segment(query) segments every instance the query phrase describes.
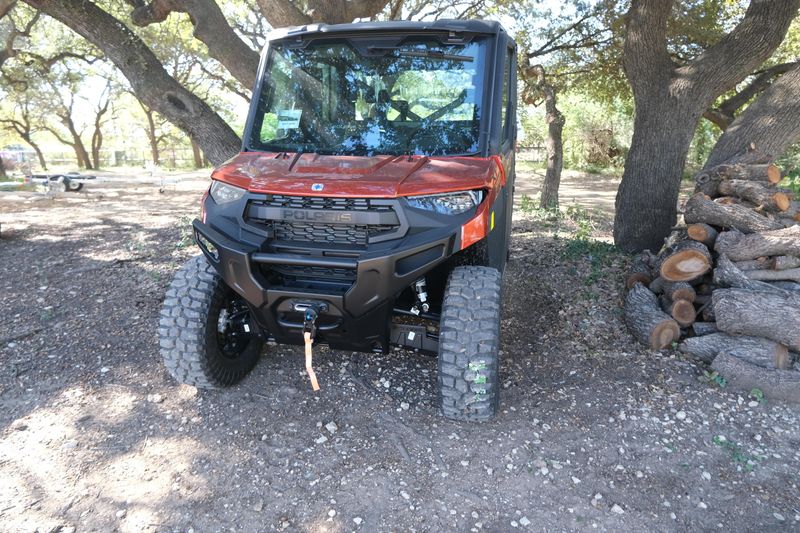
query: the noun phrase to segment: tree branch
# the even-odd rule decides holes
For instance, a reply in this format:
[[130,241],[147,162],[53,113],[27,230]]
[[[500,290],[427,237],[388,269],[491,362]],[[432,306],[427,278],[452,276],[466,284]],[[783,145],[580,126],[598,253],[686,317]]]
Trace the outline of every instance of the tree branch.
[[250,87],[254,85],[256,72],[259,59],[258,54],[238,36],[228,22],[215,0],[153,0],[148,3],[138,0],[126,0],[135,7],[130,17],[135,25],[142,27],[164,21],[172,12],[187,13],[194,28],[193,35],[207,46],[209,55],[221,63],[243,85]]
[[722,38],[719,42],[709,48],[692,61],[677,69],[672,92],[691,91],[699,96],[710,94],[715,96],[728,91],[765,61],[783,40],[793,19],[800,8],[800,0],[751,0],[744,17],[736,27]]

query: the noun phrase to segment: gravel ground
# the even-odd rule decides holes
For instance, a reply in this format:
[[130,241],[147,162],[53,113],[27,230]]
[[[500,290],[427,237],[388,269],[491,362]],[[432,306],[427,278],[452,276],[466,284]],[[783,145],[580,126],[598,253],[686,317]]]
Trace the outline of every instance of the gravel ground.
[[[436,359],[400,350],[381,356],[318,349],[315,361],[322,390],[313,394],[305,376],[301,348],[269,346],[254,373],[238,386],[219,392],[202,392],[173,383],[161,365],[155,336],[159,307],[172,272],[195,252],[185,231],[206,181],[188,179],[160,195],[155,186],[99,184],[80,194],[24,202],[0,201],[0,531],[85,531],[575,531],[797,530],[800,526],[800,408],[732,392],[704,378],[707,369],[676,352],[651,353],[638,346],[625,331],[620,318],[620,276],[628,260],[605,248],[569,238],[587,222],[554,221],[521,212],[515,219],[512,256],[505,278],[501,411],[494,421],[476,426],[446,421],[435,410]],[[593,228],[594,237],[608,238],[607,227]]]

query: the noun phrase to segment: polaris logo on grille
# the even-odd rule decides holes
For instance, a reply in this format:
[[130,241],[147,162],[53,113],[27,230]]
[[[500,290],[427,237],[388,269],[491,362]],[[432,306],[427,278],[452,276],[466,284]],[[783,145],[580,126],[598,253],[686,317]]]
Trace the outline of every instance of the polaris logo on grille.
[[315,183],[311,185],[311,190],[317,192],[322,191],[324,188],[324,184],[319,183]]
[[330,223],[343,222],[351,222],[354,216],[350,213],[342,213],[327,211],[301,210],[293,209],[284,209],[282,212],[282,220],[288,220],[310,222],[326,222]]

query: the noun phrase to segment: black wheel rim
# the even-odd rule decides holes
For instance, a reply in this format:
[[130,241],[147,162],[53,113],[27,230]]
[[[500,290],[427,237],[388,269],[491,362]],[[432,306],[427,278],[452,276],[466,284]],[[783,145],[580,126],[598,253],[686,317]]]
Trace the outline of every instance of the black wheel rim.
[[241,356],[249,346],[253,336],[253,331],[250,325],[250,311],[243,299],[231,291],[227,294],[222,303],[216,320],[217,334],[217,342],[219,350],[226,358],[235,359]]

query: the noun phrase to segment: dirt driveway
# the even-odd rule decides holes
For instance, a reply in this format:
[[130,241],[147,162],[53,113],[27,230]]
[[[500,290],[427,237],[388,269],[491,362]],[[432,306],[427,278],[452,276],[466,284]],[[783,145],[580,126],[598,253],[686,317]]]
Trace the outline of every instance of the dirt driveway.
[[194,252],[185,229],[207,181],[189,180],[160,195],[155,185],[89,187],[89,193],[21,204],[0,200],[0,531],[87,531],[577,531],[797,530],[800,526],[800,408],[776,402],[762,402],[701,381],[703,368],[671,351],[652,354],[635,345],[620,322],[619,274],[627,260],[604,247],[569,239],[570,223],[520,215],[515,222],[512,257],[505,282],[501,413],[491,423],[472,425],[449,422],[435,412],[435,359],[403,351],[373,355],[320,350],[315,362],[322,390],[312,394],[304,374],[301,349],[267,347],[261,364],[241,385],[219,392],[202,392],[172,383],[161,364],[155,334],[161,298],[172,272]]

